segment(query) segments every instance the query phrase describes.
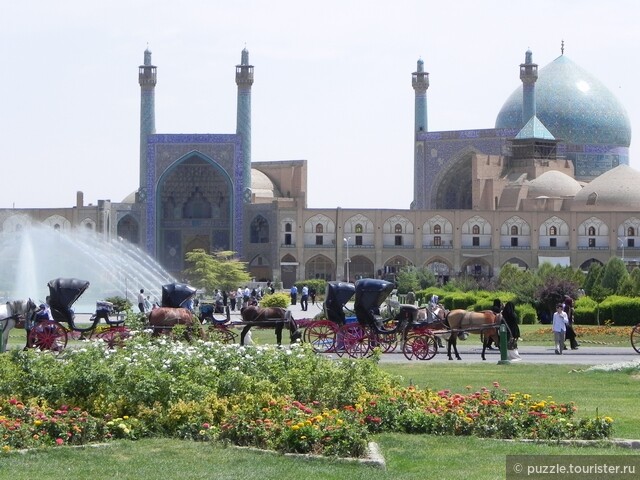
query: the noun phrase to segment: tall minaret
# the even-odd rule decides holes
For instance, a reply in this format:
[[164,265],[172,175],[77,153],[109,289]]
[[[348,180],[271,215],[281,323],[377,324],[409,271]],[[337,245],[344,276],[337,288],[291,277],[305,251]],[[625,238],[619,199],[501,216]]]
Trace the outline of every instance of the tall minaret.
[[520,65],[520,78],[523,83],[522,123],[522,126],[526,125],[527,123],[536,113],[535,84],[538,77],[538,65],[532,62],[532,52],[527,49],[525,56],[525,63]]
[[426,93],[429,86],[429,74],[424,71],[424,63],[422,59],[419,59],[417,63],[417,71],[412,73],[412,85],[415,92],[415,132],[428,131],[427,120],[427,98]]
[[151,51],[147,48],[144,53],[144,64],[139,67],[139,83],[141,87],[140,133],[140,182],[139,197],[146,197],[147,155],[147,137],[155,133],[155,89],[157,78],[156,68],[151,62]]
[[245,47],[241,54],[241,64],[236,66],[236,83],[238,87],[237,106],[237,124],[236,133],[242,136],[243,158],[244,156],[243,177],[245,190],[243,194],[244,201],[248,203],[251,199],[251,89],[254,79],[254,67],[249,64],[249,52]]

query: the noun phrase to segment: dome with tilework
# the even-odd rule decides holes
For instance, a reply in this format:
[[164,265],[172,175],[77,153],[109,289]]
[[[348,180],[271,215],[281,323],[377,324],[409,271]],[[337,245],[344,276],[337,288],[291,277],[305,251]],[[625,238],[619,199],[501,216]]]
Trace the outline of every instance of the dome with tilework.
[[613,210],[617,211],[624,210],[636,210],[640,204],[640,189],[637,188],[640,183],[640,173],[627,165],[622,164],[602,174],[590,182],[574,196],[574,209],[578,209],[588,207],[593,209],[609,211]]
[[[626,110],[616,97],[598,80],[564,55],[562,55],[540,70],[535,85],[536,115],[555,138],[565,143],[579,145],[592,144],[629,147],[631,139],[631,126]],[[524,124],[522,117],[523,91],[522,84],[507,100],[498,114],[495,125],[496,128],[522,128]]]

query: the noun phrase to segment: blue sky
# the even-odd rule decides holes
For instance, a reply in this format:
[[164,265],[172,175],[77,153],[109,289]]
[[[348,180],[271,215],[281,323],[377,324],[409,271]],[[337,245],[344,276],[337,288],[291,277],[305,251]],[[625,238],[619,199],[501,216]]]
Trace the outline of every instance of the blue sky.
[[[256,71],[252,95],[252,155],[253,161],[308,160],[308,207],[408,208],[412,198],[412,141],[414,96],[410,77],[421,57],[432,82],[428,94],[429,131],[492,128],[502,104],[519,84],[519,67],[528,48],[541,68],[560,55],[560,42],[565,41],[565,55],[601,80],[625,104],[635,134],[640,134],[640,96],[637,85],[640,4],[632,0],[565,0],[526,2],[503,0],[437,2],[326,0],[322,2],[295,1],[139,0],[88,1],[84,0],[25,0],[3,4],[0,17],[0,160],[5,179],[0,194],[0,208],[73,207],[77,191],[83,191],[86,204],[102,199],[119,201],[138,188],[140,92],[136,74],[148,44],[158,69],[156,96],[156,129],[158,133],[235,133],[236,114],[235,66],[245,45]],[[632,137],[631,166],[640,170],[640,154]]]

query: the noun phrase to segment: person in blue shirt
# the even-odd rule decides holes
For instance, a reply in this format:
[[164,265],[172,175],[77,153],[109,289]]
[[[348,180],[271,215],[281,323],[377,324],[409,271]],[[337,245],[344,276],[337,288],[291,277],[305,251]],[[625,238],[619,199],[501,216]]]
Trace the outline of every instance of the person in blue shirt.
[[296,286],[294,284],[290,289],[291,305],[296,305],[297,301],[297,297],[298,291]]
[[303,311],[307,311],[308,307],[308,286],[304,285],[301,292],[301,308]]

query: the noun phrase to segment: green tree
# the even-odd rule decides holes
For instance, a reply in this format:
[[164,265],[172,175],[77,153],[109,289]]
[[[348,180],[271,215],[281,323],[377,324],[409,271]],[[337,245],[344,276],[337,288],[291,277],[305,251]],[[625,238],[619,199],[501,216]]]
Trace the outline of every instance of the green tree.
[[520,303],[533,303],[537,285],[535,275],[531,270],[524,270],[514,264],[508,263],[501,268],[498,278],[497,286],[498,290],[509,291],[516,294]]
[[591,262],[590,266],[584,282],[582,284],[586,294],[592,296],[593,291],[594,287],[601,285],[601,279],[603,271],[603,267],[600,263],[596,262]]
[[193,286],[200,289],[204,289],[208,294],[212,294],[216,289],[222,289],[227,291],[234,290],[240,285],[246,285],[251,279],[246,267],[246,263],[237,260],[235,252],[230,251],[221,251],[210,254],[206,253],[203,249],[196,249],[187,253],[185,257],[188,267],[184,272],[185,275]]
[[629,275],[624,262],[619,257],[611,257],[604,268],[601,281],[601,286],[605,289],[611,290],[613,293],[617,293],[620,287]]
[[420,285],[415,269],[408,269],[399,272],[396,279],[398,289],[398,293],[405,294],[411,291],[416,292],[420,287]]

